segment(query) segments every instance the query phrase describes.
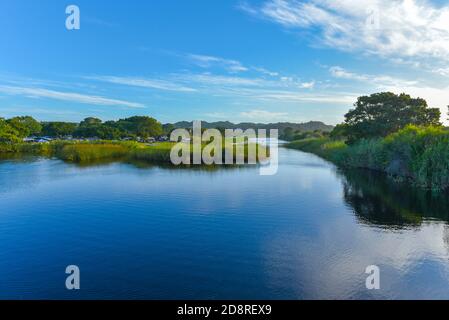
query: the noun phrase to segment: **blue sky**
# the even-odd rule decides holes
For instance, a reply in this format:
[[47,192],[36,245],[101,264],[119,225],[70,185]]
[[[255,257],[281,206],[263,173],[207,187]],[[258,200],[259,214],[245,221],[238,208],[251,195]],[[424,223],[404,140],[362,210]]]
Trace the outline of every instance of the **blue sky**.
[[[432,107],[440,107],[445,114],[449,99],[449,4],[445,1],[395,0],[338,1],[320,0],[298,1],[294,0],[226,1],[192,0],[137,1],[75,0],[71,2],[52,0],[3,0],[0,6],[0,116],[31,115],[41,120],[63,120],[78,121],[91,115],[107,120],[134,115],[150,115],[164,122],[199,119],[210,121],[221,120],[263,122],[320,120],[332,124],[337,124],[358,96],[383,91],[406,92],[426,99]],[[65,26],[66,6],[76,4],[81,12],[81,29],[68,31]]]

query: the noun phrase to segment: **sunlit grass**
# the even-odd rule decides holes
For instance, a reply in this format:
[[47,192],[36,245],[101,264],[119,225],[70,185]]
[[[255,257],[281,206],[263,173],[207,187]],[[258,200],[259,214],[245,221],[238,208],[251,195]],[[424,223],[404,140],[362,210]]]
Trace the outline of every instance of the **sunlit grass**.
[[309,139],[294,141],[286,145],[287,147],[313,153],[342,166],[374,169],[388,173],[397,178],[407,179],[419,186],[436,190],[449,189],[449,133],[445,128],[432,126],[420,127],[410,125],[399,131],[384,138],[361,140],[354,144],[348,146],[342,141],[334,141],[329,138]]

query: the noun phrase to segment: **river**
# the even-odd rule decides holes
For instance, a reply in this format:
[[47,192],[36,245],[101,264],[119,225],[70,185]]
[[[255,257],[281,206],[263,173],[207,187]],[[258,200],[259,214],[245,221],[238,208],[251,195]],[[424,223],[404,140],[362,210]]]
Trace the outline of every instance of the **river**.
[[[0,161],[0,299],[7,299],[345,299],[449,299],[449,206],[448,195],[435,195],[394,182],[377,173],[356,170],[342,171],[314,155],[281,148],[279,152],[279,172],[273,176],[260,176],[258,168],[251,167],[210,170],[164,168],[133,163],[106,163],[87,166],[79,166],[52,159],[37,158]],[[70,291],[65,288],[65,269],[70,264],[80,268],[81,290]],[[380,290],[367,290],[365,268],[371,265],[379,266],[380,273]]]

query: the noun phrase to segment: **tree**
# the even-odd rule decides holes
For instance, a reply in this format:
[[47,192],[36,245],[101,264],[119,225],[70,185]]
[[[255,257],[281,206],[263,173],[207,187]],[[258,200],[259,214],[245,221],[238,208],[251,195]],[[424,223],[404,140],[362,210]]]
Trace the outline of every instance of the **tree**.
[[440,110],[437,108],[428,108],[427,102],[423,99],[419,98],[412,98],[408,95],[403,93],[399,95],[389,92],[384,92],[360,97],[354,105],[355,109],[350,110],[345,116],[345,122],[346,126],[345,130],[348,137],[348,143],[364,138],[382,137],[395,132],[409,124],[420,125],[441,125],[440,120]]
[[284,129],[283,134],[281,138],[284,140],[289,141],[293,139],[294,131],[292,127],[288,127]]
[[82,121],[81,121],[79,125],[80,127],[85,126],[97,126],[102,124],[102,120],[97,118],[91,117],[87,117],[89,118],[86,118]]
[[121,130],[126,131],[127,133],[142,137],[143,138],[147,138],[153,136],[158,136],[163,133],[162,126],[156,119],[150,117],[144,116],[135,116],[126,119],[122,119],[117,122],[117,127]]
[[43,126],[42,133],[47,136],[56,137],[61,137],[69,135],[73,135],[77,127],[77,124],[73,123],[63,122],[45,122],[47,123],[43,123]]
[[348,131],[348,125],[344,123],[343,124],[339,124],[335,126],[335,128],[331,131],[330,136],[333,139],[341,139],[346,138],[348,134],[347,129]]
[[99,137],[102,125],[102,120],[92,117],[88,117],[81,121],[78,127],[74,132],[74,136],[79,137]]
[[22,137],[26,137],[32,135],[36,135],[40,134],[42,130],[42,126],[38,121],[33,118],[29,116],[23,116],[19,117],[15,117],[8,120],[7,119],[8,124],[16,130],[17,130],[19,136]]
[[123,134],[119,129],[103,124],[95,124],[87,125],[86,124],[78,126],[74,133],[75,137],[87,138],[88,137],[97,137],[102,139],[115,140],[120,138]]
[[163,130],[163,134],[168,135],[170,135],[173,130],[175,130],[175,126],[172,124],[165,124],[162,126]]
[[19,132],[10,125],[2,118],[0,118],[0,143],[8,143],[6,144],[16,143],[20,142],[19,133]]

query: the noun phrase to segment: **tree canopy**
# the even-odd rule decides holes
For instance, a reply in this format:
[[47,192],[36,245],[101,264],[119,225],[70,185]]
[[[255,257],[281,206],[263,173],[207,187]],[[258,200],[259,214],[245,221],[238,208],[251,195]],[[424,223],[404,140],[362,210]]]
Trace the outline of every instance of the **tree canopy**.
[[339,133],[344,128],[345,134],[350,142],[365,138],[383,137],[399,130],[410,124],[421,126],[422,125],[441,125],[440,120],[441,114],[439,108],[429,108],[426,101],[420,98],[413,98],[409,95],[403,93],[398,95],[390,92],[383,92],[365,96],[359,97],[354,105],[355,108],[349,111],[345,116],[345,126],[338,127]]
[[[45,122],[41,123],[31,117],[27,116],[25,117],[16,117],[6,120],[2,119],[2,126],[4,135],[7,132],[19,138],[23,138],[32,135],[37,135],[41,134],[45,136],[54,137],[58,138],[71,135],[81,138],[86,138],[97,137],[101,139],[108,139],[113,140],[125,137],[140,137],[142,138],[155,137],[162,135],[164,131],[162,125],[156,119],[145,116],[136,116],[116,121],[108,121],[104,122],[100,119],[93,117],[86,118],[79,123],[61,122]],[[171,127],[165,128],[171,130]]]
[[29,116],[22,116],[20,117],[15,117],[7,120],[8,124],[18,132],[18,136],[23,137],[21,138],[26,137],[32,135],[36,135],[40,134],[42,130],[42,126],[40,122]]
[[19,141],[19,132],[10,125],[5,119],[1,118],[0,119],[0,143],[14,143]]
[[45,122],[47,123],[43,123],[43,125],[42,134],[46,136],[55,137],[61,137],[69,135],[73,135],[77,126],[78,125],[74,123],[62,122]]

